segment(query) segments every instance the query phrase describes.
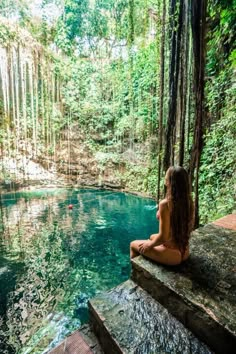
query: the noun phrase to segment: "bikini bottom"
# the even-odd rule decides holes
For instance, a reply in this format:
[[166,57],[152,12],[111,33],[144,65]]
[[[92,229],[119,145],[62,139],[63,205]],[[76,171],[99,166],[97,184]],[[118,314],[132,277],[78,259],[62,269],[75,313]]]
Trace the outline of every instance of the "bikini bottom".
[[179,251],[180,253],[180,250],[175,246],[164,243],[162,245],[167,248]]
[[162,245],[166,248],[174,250],[179,252],[179,253],[181,257],[181,263],[183,259],[186,251],[185,250],[184,255],[180,250],[180,249],[175,246],[164,243]]

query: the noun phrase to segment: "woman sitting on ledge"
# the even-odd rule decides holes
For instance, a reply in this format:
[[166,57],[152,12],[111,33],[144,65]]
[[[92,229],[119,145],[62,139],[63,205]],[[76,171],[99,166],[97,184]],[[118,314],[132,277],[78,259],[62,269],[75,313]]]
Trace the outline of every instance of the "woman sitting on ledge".
[[157,217],[159,220],[159,233],[151,235],[149,240],[136,240],[130,243],[130,257],[133,258],[141,254],[159,263],[167,265],[177,265],[186,260],[189,256],[189,244],[190,232],[192,231],[193,219],[193,204],[190,192],[190,188],[188,175],[186,171],[183,167],[170,167],[167,172],[165,178],[165,184],[167,188],[166,198],[159,203],[159,210],[157,213]]

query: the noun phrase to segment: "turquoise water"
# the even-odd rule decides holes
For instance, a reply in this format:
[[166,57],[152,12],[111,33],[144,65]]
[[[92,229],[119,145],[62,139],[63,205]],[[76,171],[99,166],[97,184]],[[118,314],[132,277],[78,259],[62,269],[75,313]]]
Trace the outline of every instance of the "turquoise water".
[[[54,346],[68,334],[88,321],[87,301],[96,294],[113,287],[129,278],[130,273],[129,250],[129,243],[134,239],[148,238],[151,233],[157,232],[156,210],[154,201],[127,194],[101,190],[74,190],[59,189],[55,190],[43,190],[1,194],[0,208],[0,353],[43,353]],[[67,207],[72,204],[72,211]]]

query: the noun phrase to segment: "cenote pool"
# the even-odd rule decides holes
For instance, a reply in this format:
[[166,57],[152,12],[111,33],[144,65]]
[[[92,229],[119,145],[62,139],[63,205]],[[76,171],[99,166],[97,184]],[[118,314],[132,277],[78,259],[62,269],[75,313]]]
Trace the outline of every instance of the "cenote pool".
[[[129,252],[129,243],[135,238],[147,238],[152,233],[157,232],[156,210],[154,201],[127,194],[101,190],[89,190],[47,189],[49,190],[26,191],[2,194],[0,206],[0,353],[44,353],[55,345],[71,332],[79,327],[88,320],[87,303],[88,299],[98,293],[113,287],[129,278],[130,271]],[[68,207],[69,203],[73,205],[72,211]]]

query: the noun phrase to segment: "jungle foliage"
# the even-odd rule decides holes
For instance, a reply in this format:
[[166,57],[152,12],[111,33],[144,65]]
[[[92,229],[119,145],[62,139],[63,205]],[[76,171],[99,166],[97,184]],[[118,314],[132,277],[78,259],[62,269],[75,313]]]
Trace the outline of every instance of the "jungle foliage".
[[[127,151],[136,157],[127,163],[126,172],[121,176],[127,188],[148,193],[159,198],[163,195],[162,178],[169,164],[182,164],[191,172],[195,199],[199,200],[200,222],[204,223],[231,212],[235,209],[235,199],[232,191],[235,180],[235,96],[236,47],[235,43],[236,23],[236,1],[215,0],[186,2],[178,0],[95,0],[42,0],[38,17],[32,11],[32,1],[21,0],[16,3],[5,0],[0,5],[1,16],[16,19],[21,28],[27,29],[35,40],[41,43],[44,52],[51,52],[52,69],[55,75],[50,84],[35,85],[34,95],[28,95],[27,101],[38,93],[38,99],[31,99],[31,107],[27,114],[33,140],[37,136],[37,146],[41,146],[41,151],[54,153],[59,133],[71,126],[78,126],[86,137],[86,142],[93,150],[111,154],[118,162]],[[17,41],[5,24],[0,24],[1,43]],[[200,9],[200,3],[207,10],[201,14],[205,24],[204,30],[191,14]],[[37,114],[37,107],[45,103],[46,92],[51,92],[49,101],[39,115],[41,126],[33,122]],[[49,75],[45,69],[41,79],[47,82]],[[201,74],[200,83],[195,80],[199,77],[197,69]],[[2,132],[6,131],[6,125],[1,125]],[[55,90],[54,80],[58,84]],[[19,116],[15,115],[16,124]]]
[[201,159],[199,191],[200,195],[200,203],[201,219],[203,223],[220,217],[235,210],[235,193],[236,177],[235,164],[236,148],[235,144],[236,132],[236,62],[235,58],[236,52],[236,1],[212,1],[209,2],[209,10],[206,64],[206,118],[204,124],[204,146]]

